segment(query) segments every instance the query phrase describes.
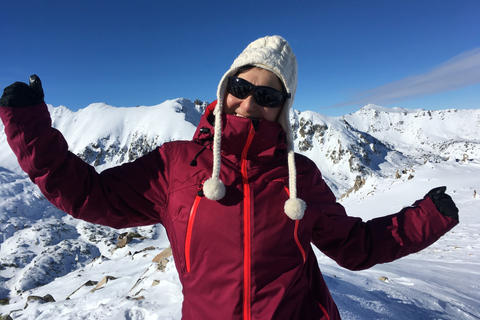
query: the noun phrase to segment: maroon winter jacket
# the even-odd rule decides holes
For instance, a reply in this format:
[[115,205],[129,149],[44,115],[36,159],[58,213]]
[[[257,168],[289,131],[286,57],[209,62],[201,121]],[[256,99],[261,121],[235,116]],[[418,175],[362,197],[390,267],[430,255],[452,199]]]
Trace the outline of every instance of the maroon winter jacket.
[[396,214],[364,222],[359,218],[349,217],[338,203],[313,162],[301,155],[296,155],[298,197],[306,202],[307,208],[303,218],[294,222],[285,215],[283,207],[288,197],[288,176],[285,134],[278,123],[261,120],[254,126],[252,120],[223,114],[221,178],[227,189],[225,198],[219,201],[209,200],[202,195],[202,182],[211,176],[213,127],[204,114],[192,141],[169,142],[133,162],[100,173],[69,151],[67,144],[60,132],[52,128],[46,104],[23,108],[0,107],[0,113],[8,140],[22,168],[40,188],[47,199],[59,208],[76,218],[116,228],[162,223],[166,229],[183,289],[184,299],[182,311],[183,319],[262,319],[316,319],[340,319],[339,313],[321,274],[311,243],[342,266],[352,270],[358,270],[394,260],[427,247],[458,223],[439,214],[429,196]]

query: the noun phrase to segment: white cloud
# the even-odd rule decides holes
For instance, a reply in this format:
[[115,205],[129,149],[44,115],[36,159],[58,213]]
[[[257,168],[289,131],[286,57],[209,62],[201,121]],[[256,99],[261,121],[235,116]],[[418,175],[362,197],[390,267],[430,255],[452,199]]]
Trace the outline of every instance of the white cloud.
[[355,98],[349,101],[337,104],[331,107],[340,107],[354,105],[364,105],[371,103],[381,105],[386,105],[421,97],[451,91],[470,86],[475,85],[480,83],[480,47],[478,48],[464,52],[450,59],[434,68],[428,72],[418,75],[413,75],[358,94]]

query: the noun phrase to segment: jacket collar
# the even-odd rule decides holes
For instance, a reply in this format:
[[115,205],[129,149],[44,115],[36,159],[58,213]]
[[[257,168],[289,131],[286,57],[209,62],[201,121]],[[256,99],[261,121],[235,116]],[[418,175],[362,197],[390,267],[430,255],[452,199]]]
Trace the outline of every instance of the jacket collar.
[[[286,135],[283,129],[279,123],[261,119],[255,120],[239,117],[234,115],[222,114],[222,133],[221,150],[230,154],[240,155],[246,143],[252,125],[254,129],[254,136],[248,154],[250,158],[258,160],[266,160],[276,155],[285,154],[287,150]],[[213,139],[214,128],[213,125],[213,116],[212,111],[216,105],[216,101],[207,107],[205,112],[201,119],[194,136],[194,140],[204,144]]]

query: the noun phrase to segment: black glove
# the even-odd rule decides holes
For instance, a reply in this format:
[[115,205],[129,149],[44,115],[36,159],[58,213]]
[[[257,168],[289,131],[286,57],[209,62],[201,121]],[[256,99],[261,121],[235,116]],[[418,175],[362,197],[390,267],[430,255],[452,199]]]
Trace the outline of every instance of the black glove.
[[22,82],[17,82],[5,88],[2,96],[0,99],[0,106],[7,107],[27,107],[36,105],[44,102],[44,94],[41,82],[37,75],[32,75],[29,79],[29,85]]
[[455,219],[457,221],[459,221],[458,209],[450,196],[444,192],[448,189],[444,186],[438,187],[433,189],[428,192],[427,196],[429,196],[437,207],[437,210],[445,216]]

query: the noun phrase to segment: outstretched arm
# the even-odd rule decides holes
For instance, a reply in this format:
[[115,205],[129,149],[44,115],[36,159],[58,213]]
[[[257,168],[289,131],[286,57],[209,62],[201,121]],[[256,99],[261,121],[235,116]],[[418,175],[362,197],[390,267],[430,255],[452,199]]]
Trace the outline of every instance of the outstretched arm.
[[450,197],[444,193],[445,187],[433,189],[425,197],[409,207],[404,208],[399,213],[373,219],[365,222],[358,218],[347,216],[344,207],[335,202],[333,195],[325,184],[325,188],[317,188],[314,199],[315,208],[318,212],[313,232],[313,242],[321,251],[344,267],[353,270],[367,269],[378,263],[390,262],[412,253],[419,252],[436,241],[458,223],[458,210]]
[[164,192],[166,185],[159,168],[163,167],[162,160],[158,151],[154,151],[135,162],[111,169],[98,174],[94,168],[69,151],[67,143],[61,133],[52,127],[49,113],[44,101],[43,89],[39,78],[35,75],[30,78],[30,84],[17,82],[6,88],[0,102],[0,116],[4,124],[8,142],[15,154],[21,167],[38,186],[47,199],[59,208],[77,218],[117,228],[152,224],[162,222],[158,211],[165,202]]

